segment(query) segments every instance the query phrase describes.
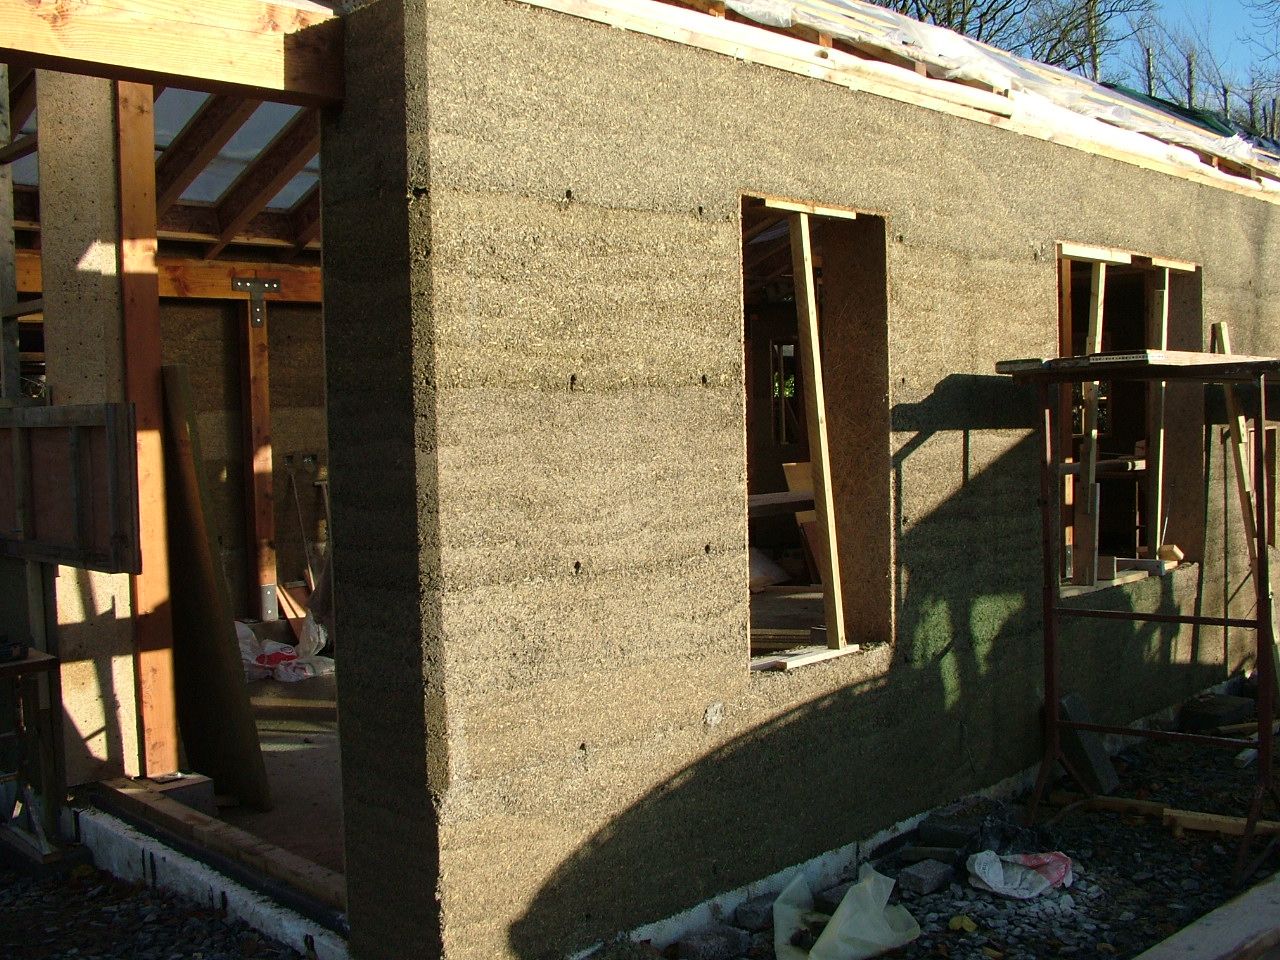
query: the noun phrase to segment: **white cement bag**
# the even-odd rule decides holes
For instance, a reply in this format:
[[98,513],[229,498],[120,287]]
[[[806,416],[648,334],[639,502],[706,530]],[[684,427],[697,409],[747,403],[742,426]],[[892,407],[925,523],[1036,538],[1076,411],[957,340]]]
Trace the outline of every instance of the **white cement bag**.
[[784,582],[789,579],[789,574],[759,549],[753,547],[749,549],[750,575],[749,588],[751,592],[759,592],[767,587]]
[[994,851],[988,850],[971,855],[966,862],[971,884],[980,889],[1017,899],[1032,899],[1052,888],[1072,886],[1073,881],[1072,860],[1060,852],[998,856]]
[[784,890],[774,905],[776,960],[865,960],[910,942],[920,936],[921,928],[904,906],[887,904],[895,882],[864,863],[857,882],[849,889],[810,951],[806,951],[791,944],[792,935],[804,925],[804,915],[813,911],[813,899],[806,880],[799,874]]

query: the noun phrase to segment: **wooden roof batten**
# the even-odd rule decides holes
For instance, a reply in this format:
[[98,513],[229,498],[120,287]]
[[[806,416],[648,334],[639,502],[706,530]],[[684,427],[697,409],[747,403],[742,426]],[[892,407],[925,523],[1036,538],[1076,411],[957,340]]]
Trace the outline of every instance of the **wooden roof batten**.
[[328,9],[312,3],[253,0],[177,0],[165,4],[141,0],[0,0],[0,59],[19,67],[31,67],[272,100],[307,106],[331,104],[342,100],[341,20]]

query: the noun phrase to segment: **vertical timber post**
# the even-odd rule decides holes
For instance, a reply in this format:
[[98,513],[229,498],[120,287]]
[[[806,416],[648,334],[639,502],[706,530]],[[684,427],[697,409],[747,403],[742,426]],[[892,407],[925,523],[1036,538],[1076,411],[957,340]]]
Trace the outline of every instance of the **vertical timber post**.
[[279,279],[237,278],[232,281],[233,289],[249,294],[243,331],[244,430],[246,441],[246,489],[248,496],[248,539],[250,558],[249,572],[252,595],[256,600],[259,619],[272,622],[278,618],[277,569],[273,480],[273,454],[271,434],[268,323],[265,294],[280,291]]
[[137,432],[139,534],[142,570],[131,577],[139,731],[144,775],[152,776],[174,772],[178,767],[178,739],[176,715],[162,436],[163,414],[156,225],[153,92],[151,84],[115,83],[120,216],[119,271],[123,321],[125,397],[135,405]]

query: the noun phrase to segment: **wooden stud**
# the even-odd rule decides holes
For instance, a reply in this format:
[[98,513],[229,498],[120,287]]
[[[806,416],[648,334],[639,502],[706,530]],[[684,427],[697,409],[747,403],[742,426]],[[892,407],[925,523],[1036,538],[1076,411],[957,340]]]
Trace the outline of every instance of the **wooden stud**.
[[[0,396],[11,401],[20,397],[19,321],[17,317],[8,315],[19,291],[19,280],[16,259],[12,181],[11,171],[6,166],[0,166],[0,307],[6,314],[0,321]],[[6,66],[0,63],[0,142],[6,142],[16,129],[10,127],[9,99],[10,83]]]
[[218,238],[205,253],[206,260],[217,256],[236,236],[316,155],[319,149],[319,111],[306,108],[298,113],[231,185],[216,205],[219,228]]
[[214,92],[231,92],[301,104],[326,104],[341,101],[343,78],[340,22],[331,12],[250,0],[157,3],[152,0],[79,0],[71,5],[59,0],[8,0],[0,5],[0,59],[40,68]]
[[824,549],[820,558],[826,565],[824,600],[829,648],[840,649],[847,645],[833,495],[830,480],[831,463],[825,409],[818,309],[813,271],[813,257],[809,213],[792,213],[790,226],[798,333],[798,347],[803,378],[815,507],[819,533]]
[[[1147,529],[1146,544],[1149,557],[1156,558],[1165,533],[1164,470],[1166,381],[1148,381],[1147,435],[1146,516]],[[1169,293],[1169,269],[1161,267],[1148,275],[1147,297],[1148,301],[1147,344],[1157,350],[1166,350],[1168,345]]]
[[268,320],[264,303],[260,317],[255,317],[254,305],[250,303],[245,307],[243,327],[243,381],[245,397],[246,481],[249,508],[247,512],[248,535],[252,559],[250,564],[251,596],[259,598],[259,617],[264,620],[276,620],[278,608],[274,598],[277,582],[277,561],[275,543],[275,516],[273,482],[273,453],[271,435]]
[[212,96],[203,104],[174,138],[158,159],[156,164],[157,214],[163,215],[208,165],[261,104],[261,100],[222,96]]
[[154,172],[154,122],[151,84],[116,83],[120,212],[119,270],[122,296],[126,399],[134,404],[137,424],[138,516],[142,572],[131,577],[136,674],[143,771],[147,775],[167,774],[178,770],[178,739],[174,686],[163,448],[161,444],[163,417]]
[[[1074,331],[1072,277],[1072,260],[1059,257],[1059,357],[1071,356],[1074,352]],[[1072,439],[1074,435],[1074,406],[1071,388],[1059,390],[1059,403],[1057,429],[1058,435],[1062,440],[1061,447],[1065,452],[1065,462],[1070,462],[1072,455]],[[1060,495],[1061,517],[1072,518],[1074,508],[1076,481],[1074,474],[1064,477]],[[1063,526],[1059,570],[1069,568],[1075,530],[1073,520],[1068,519]]]
[[[1097,583],[1098,515],[1101,494],[1096,481],[1098,450],[1098,414],[1100,382],[1092,381],[1083,383],[1084,417],[1081,458],[1082,462],[1080,496],[1074,510],[1073,583],[1078,586],[1088,586]],[[1107,264],[1103,261],[1092,261],[1089,319],[1085,348],[1086,355],[1102,351]]]

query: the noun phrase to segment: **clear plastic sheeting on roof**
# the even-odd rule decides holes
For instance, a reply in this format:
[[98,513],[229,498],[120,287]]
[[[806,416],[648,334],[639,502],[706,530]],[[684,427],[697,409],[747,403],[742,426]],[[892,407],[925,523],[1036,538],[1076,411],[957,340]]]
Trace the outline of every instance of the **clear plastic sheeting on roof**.
[[[1144,147],[1135,137],[1121,137],[1124,147],[1177,164],[1205,168],[1199,154],[1218,157],[1280,177],[1280,160],[1239,136],[1221,137],[1198,125],[1065,70],[1026,59],[956,33],[859,0],[726,0],[726,7],[757,22],[778,27],[805,26],[841,39],[919,61],[933,68],[931,76],[986,85],[1007,92],[1014,105],[1013,115],[1041,124],[1059,124],[1075,134],[1105,143],[1117,140],[1097,129],[1102,125],[1163,142]],[[1060,110],[1094,122],[1083,127]]]

